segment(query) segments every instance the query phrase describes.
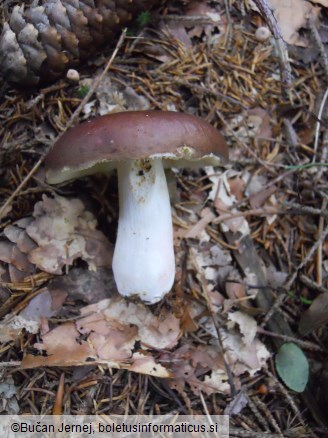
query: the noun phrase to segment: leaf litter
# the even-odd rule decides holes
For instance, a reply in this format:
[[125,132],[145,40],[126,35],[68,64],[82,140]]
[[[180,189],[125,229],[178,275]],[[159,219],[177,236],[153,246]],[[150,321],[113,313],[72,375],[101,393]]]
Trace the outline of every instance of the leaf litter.
[[[143,304],[130,303],[114,294],[113,298],[103,300],[80,309],[80,314],[74,322],[66,321],[51,329],[44,321],[55,316],[59,317],[68,294],[65,291],[65,277],[60,277],[49,282],[49,288],[30,300],[26,308],[18,315],[12,315],[10,323],[4,323],[7,328],[7,340],[14,339],[24,327],[27,332],[36,333],[41,329],[41,341],[32,346],[44,354],[40,356],[29,354],[24,356],[21,368],[36,368],[42,366],[63,366],[86,365],[91,362],[107,365],[114,368],[126,369],[161,377],[170,377],[170,385],[181,392],[186,384],[196,393],[202,390],[207,395],[218,392],[229,393],[228,378],[223,363],[223,354],[218,352],[218,346],[214,344],[205,348],[188,346],[175,349],[183,334],[180,327],[180,320],[169,311],[163,311],[157,317]],[[215,311],[220,308],[223,300],[221,294],[213,289],[216,282],[216,268],[231,264],[230,254],[214,245],[207,251],[200,251],[194,248],[194,257],[200,271],[204,270],[205,278],[213,284],[210,291],[211,302]],[[251,365],[255,366],[254,372],[259,369],[258,361],[253,360],[243,357],[239,354],[239,368],[233,367],[236,378],[244,372],[252,370]],[[236,340],[236,335],[226,331],[224,341],[231,356],[235,349],[241,350],[242,339]],[[49,243],[46,226],[47,222],[42,214],[42,225],[38,227],[31,221],[33,233],[38,228],[43,239],[31,234],[40,245]],[[70,272],[69,294],[76,297],[80,276],[72,276]],[[79,297],[88,301],[89,293],[87,288],[79,292]],[[62,231],[61,221],[58,226],[63,238],[67,238],[67,230]],[[241,363],[248,364],[242,368]],[[212,334],[214,341],[217,336]],[[208,325],[206,330],[210,333]]]
[[51,198],[43,194],[42,201],[35,203],[33,216],[20,220],[4,229],[4,234],[7,239],[0,242],[0,260],[5,263],[21,272],[21,279],[39,270],[53,274],[62,274],[62,269],[72,265],[76,259],[84,260],[92,271],[98,266],[111,266],[112,245],[101,231],[97,229],[97,222],[92,213],[86,210],[80,199],[70,199],[56,195]]

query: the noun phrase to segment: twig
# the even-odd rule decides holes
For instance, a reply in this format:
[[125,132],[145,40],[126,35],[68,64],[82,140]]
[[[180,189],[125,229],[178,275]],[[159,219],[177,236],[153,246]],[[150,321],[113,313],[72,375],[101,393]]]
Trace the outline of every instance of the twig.
[[[323,133],[322,144],[322,148],[321,146],[322,151],[320,155],[320,162],[321,166],[319,166],[315,175],[315,180],[319,182],[320,181],[322,180],[322,175],[326,170],[327,172],[327,167],[322,164],[327,164],[328,160],[328,129],[325,129]],[[320,193],[320,195],[327,198],[328,200],[328,196],[324,193]]]
[[[322,283],[322,245],[322,241],[318,246],[317,252],[316,267],[317,278],[317,282],[321,287]],[[319,219],[318,230],[318,236],[322,235],[324,224],[324,219],[321,215]],[[325,197],[322,201],[322,210],[326,210],[327,205],[328,201]]]
[[312,258],[312,257],[317,250],[319,246],[320,245],[324,242],[328,235],[328,224],[318,239],[313,245],[308,253],[304,259],[298,266],[293,274],[285,285],[284,287],[285,291],[289,291],[292,285],[297,277],[299,272]]
[[275,383],[279,388],[282,392],[288,401],[291,408],[299,422],[306,428],[305,423],[301,413],[290,394],[289,393],[276,377],[274,374],[273,374],[268,370],[266,370],[267,375],[272,379],[273,379]]
[[260,335],[261,334],[275,338],[277,338],[281,339],[286,342],[290,342],[294,343],[298,345],[306,350],[315,351],[319,351],[323,352],[327,351],[316,344],[313,343],[308,341],[303,341],[292,336],[290,336],[266,330],[258,326],[257,331]]
[[102,81],[109,70],[114,60],[124,41],[126,35],[127,29],[125,28],[122,32],[120,37],[112,54],[105,68],[101,74],[97,77],[95,79],[88,92],[81,102],[78,107],[74,112],[66,125],[65,130],[69,129],[73,125],[75,121],[78,117],[86,104],[90,99],[93,94],[99,86]]
[[254,1],[261,13],[265,19],[270,30],[276,41],[279,54],[279,65],[281,77],[282,90],[282,94],[285,99],[289,99],[289,92],[292,85],[291,67],[289,61],[288,52],[286,44],[282,36],[281,31],[272,10],[268,4],[267,0],[254,0]]
[[285,205],[287,211],[295,214],[304,215],[304,214],[315,215],[326,217],[328,216],[328,212],[324,211],[321,209],[316,209],[316,208],[300,204],[294,202],[290,203],[288,201]]
[[161,15],[154,14],[153,16],[154,18],[159,20],[173,22],[177,22],[185,24],[214,24],[218,21],[214,19],[207,15],[196,15],[192,16],[184,15],[177,15],[173,14]]
[[316,123],[315,139],[313,149],[314,153],[312,161],[312,163],[315,163],[316,161],[316,155],[318,147],[320,131],[322,115],[325,107],[328,96],[328,88],[326,88],[326,90],[319,108],[318,119]]
[[314,42],[319,50],[322,68],[323,68],[325,76],[325,82],[328,83],[328,58],[326,52],[326,50],[321,38],[314,20],[310,18],[309,23],[310,28],[311,32],[311,35]]
[[281,291],[278,297],[274,302],[266,314],[262,321],[260,325],[261,328],[265,327],[269,321],[279,308],[280,308],[284,301],[287,296],[287,294]]
[[320,285],[303,274],[301,274],[299,278],[300,278],[300,282],[301,281],[307,286],[322,293],[328,293],[328,288],[324,287],[321,285]]
[[212,421],[209,413],[208,408],[205,401],[204,397],[201,391],[200,392],[200,399],[203,406],[204,411],[210,423],[211,425],[212,423]]
[[262,416],[263,418],[263,413],[266,418],[266,419],[271,425],[275,431],[275,432],[283,434],[282,433],[282,432],[275,418],[274,418],[272,413],[271,413],[267,404],[262,402],[259,397],[255,396],[253,396],[252,400],[254,404],[259,410],[260,408],[262,412]]
[[0,370],[1,368],[10,367],[17,367],[21,366],[21,361],[15,361],[1,362],[0,360]]
[[242,109],[247,110],[248,108],[241,102],[235,98],[232,97],[227,95],[226,93],[222,93],[217,90],[209,88],[204,85],[201,85],[194,83],[187,82],[186,79],[182,80],[175,78],[171,77],[175,84],[180,84],[186,87],[190,88],[190,90],[194,90],[200,93],[204,94],[204,93],[218,97],[221,99],[231,103],[231,104],[240,106]]
[[227,28],[225,34],[225,52],[229,51],[231,50],[232,36],[232,22],[230,12],[230,7],[229,0],[224,0],[225,10],[226,14]]
[[251,209],[246,211],[240,212],[222,214],[211,222],[213,224],[219,224],[227,220],[234,219],[239,217],[258,216],[286,215],[291,215],[310,214],[322,216],[323,218],[328,216],[328,212],[323,212],[318,209],[312,209],[311,212],[305,210],[302,214],[302,210],[290,208],[284,209],[280,209],[273,207],[265,207],[267,208]]
[[14,199],[28,182],[34,174],[38,169],[42,163],[44,158],[43,157],[38,160],[38,161],[33,167],[28,174],[14,191],[5,202],[1,208],[0,211],[0,220],[3,218],[5,210]]
[[262,426],[265,431],[268,432],[270,431],[270,428],[268,423],[265,417],[262,413],[259,412],[257,404],[254,401],[251,397],[248,397],[248,404],[251,410],[258,421]]

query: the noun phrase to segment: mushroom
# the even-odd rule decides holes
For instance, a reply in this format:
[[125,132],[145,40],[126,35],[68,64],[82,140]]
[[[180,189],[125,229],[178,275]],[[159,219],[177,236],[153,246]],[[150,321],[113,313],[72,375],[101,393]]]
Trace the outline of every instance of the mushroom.
[[57,184],[65,181],[100,172],[108,173],[117,167],[119,198],[119,216],[117,236],[113,259],[113,272],[118,291],[123,297],[136,295],[149,304],[157,303],[172,288],[175,275],[175,263],[173,241],[173,231],[170,202],[164,168],[173,167],[216,165],[228,158],[228,148],[221,134],[212,126],[203,120],[194,116],[176,112],[148,111],[130,111],[105,115],[83,123],[64,133],[54,145],[45,159],[47,181],[51,184]]

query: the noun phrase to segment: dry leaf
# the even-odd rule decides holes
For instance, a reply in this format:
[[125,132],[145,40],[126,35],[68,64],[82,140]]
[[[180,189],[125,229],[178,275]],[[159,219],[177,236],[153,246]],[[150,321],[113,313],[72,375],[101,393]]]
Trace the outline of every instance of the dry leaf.
[[[148,99],[141,95],[139,95],[130,87],[123,87],[113,83],[109,76],[103,79],[95,91],[95,99],[84,105],[83,110],[86,119],[92,116],[101,116],[110,113],[131,110],[148,110],[150,105]],[[80,86],[84,86],[90,88],[92,84],[92,79],[87,78],[80,81]]]
[[272,133],[270,121],[270,115],[267,111],[260,107],[256,107],[248,111],[247,121],[248,129],[253,130],[253,134],[254,138],[259,139],[263,138],[264,139],[269,139],[272,137]]
[[269,4],[274,10],[274,14],[280,27],[284,40],[289,44],[293,44],[298,46],[307,47],[307,40],[299,35],[299,29],[307,26],[308,18],[314,19],[319,15],[320,8],[314,6],[306,0],[269,0]]
[[42,270],[50,273],[61,274],[63,266],[72,264],[75,259],[80,257],[88,263],[90,268],[94,269],[98,266],[110,265],[112,256],[112,246],[103,233],[96,229],[97,221],[91,213],[85,210],[83,203],[78,199],[68,199],[63,197],[57,196],[50,198],[44,195],[42,201],[38,202],[35,206],[33,215],[35,219],[25,228],[28,235],[33,241],[37,243],[38,247],[29,252],[28,257],[30,261],[38,266]]
[[256,338],[251,345],[245,345],[239,333],[222,333],[222,341],[227,354],[227,360],[235,376],[239,376],[247,372],[252,376],[258,371],[266,366],[266,362],[270,356],[269,352],[261,341]]
[[217,28],[222,34],[224,30],[223,22],[220,14],[215,7],[209,5],[206,1],[199,1],[195,1],[189,2],[186,11],[186,16],[193,17],[204,17],[205,19],[212,20],[207,23],[203,24],[193,24],[191,28],[188,32],[189,38],[196,37],[200,38],[203,32],[206,34],[208,42],[212,42],[211,34],[217,31]]
[[85,210],[83,203],[78,199],[69,199],[55,195],[54,199],[43,195],[42,201],[35,204],[33,217],[24,218],[4,228],[4,234],[9,241],[0,241],[0,261],[6,262],[11,282],[21,281],[28,275],[35,273],[36,267],[43,271],[54,274],[61,274],[64,266],[72,265],[78,257],[88,262],[89,269],[95,270],[101,266],[111,266],[113,246],[102,232],[96,229],[97,221],[91,212]]
[[239,177],[235,177],[230,179],[229,180],[230,191],[237,201],[241,201],[242,200],[244,196],[243,194],[246,183],[244,179]]
[[225,258],[225,260],[221,260],[220,256],[223,252],[223,250],[216,251],[217,247],[213,246],[208,250],[204,250],[200,247],[196,248],[190,248],[190,257],[188,261],[188,269],[189,266],[195,270],[197,278],[202,286],[207,299],[207,302],[210,307],[212,312],[216,313],[222,305],[224,298],[221,293],[215,290],[219,274],[218,271],[218,263],[222,263],[225,267],[231,260],[230,256]]
[[188,230],[184,233],[184,238],[195,238],[200,237],[201,233],[205,230],[206,226],[216,217],[214,213],[212,212],[210,208],[204,208],[201,213],[201,219],[194,225]]
[[35,320],[29,320],[19,315],[8,314],[0,323],[0,342],[8,342],[16,339],[24,328],[27,332],[36,334],[39,330],[39,321]]
[[134,362],[129,366],[129,371],[133,371],[139,373],[146,374],[152,376],[160,377],[165,378],[172,376],[167,369],[160,364],[156,362],[154,358],[150,355],[144,355],[138,352],[133,354],[133,358]]
[[[255,337],[257,326],[255,320],[248,315],[242,312],[236,312],[227,315],[232,323],[228,323],[229,330],[223,329],[220,330],[222,343],[226,353],[226,359],[231,369],[234,376],[239,376],[246,372],[253,375],[262,368],[266,366],[266,362],[270,355],[264,344],[260,340]],[[207,318],[207,321],[202,324],[211,335],[217,339],[217,335],[216,328],[212,320]],[[238,330],[233,328],[234,323],[233,318],[238,324]]]
[[203,392],[209,395],[215,393],[230,393],[230,387],[227,382],[228,378],[226,374],[222,354],[218,353],[217,347],[200,345],[197,348],[190,345],[184,345],[172,353],[166,353],[160,356],[161,361],[168,362],[170,365],[171,371],[174,377],[169,383],[171,387],[181,393],[184,392],[185,385],[189,385],[192,391],[198,395]]
[[249,199],[250,204],[253,209],[256,209],[262,206],[267,199],[276,191],[277,187],[273,185],[268,188],[261,190],[258,192],[250,196]]
[[8,217],[8,215],[12,210],[13,209],[11,204],[7,205],[2,211],[2,215],[1,213],[2,218],[6,218],[7,215]]
[[0,261],[4,262],[5,263],[11,263],[12,259],[12,250],[14,246],[12,243],[5,241],[0,241]]
[[232,312],[228,314],[228,319],[231,321],[228,324],[228,328],[234,327],[236,323],[238,324],[240,332],[242,335],[242,340],[246,346],[251,344],[254,340],[257,332],[257,324],[254,318],[240,311],[237,311],[232,313]]
[[245,178],[247,178],[248,182],[245,192],[245,195],[250,197],[262,191],[267,184],[269,182],[268,181],[265,175],[252,174],[245,172]]
[[265,138],[264,139],[272,137],[272,133],[270,121],[270,115],[267,111],[260,107],[257,107],[252,109],[246,110],[239,114],[230,118],[229,123],[230,128],[234,130],[234,135],[238,137],[241,142],[249,141],[250,138],[259,139]]
[[[224,369],[214,369],[209,376],[205,376],[204,383],[200,389],[201,389],[209,396],[215,393],[219,393],[230,394],[230,385],[228,382],[228,377]],[[240,385],[237,383],[237,388]]]
[[239,414],[242,410],[248,403],[249,401],[247,395],[243,389],[233,398],[233,399],[226,407],[224,411],[224,415],[235,415]]
[[185,47],[190,48],[192,47],[192,41],[186,30],[186,29],[183,23],[179,22],[167,22],[169,23],[162,24],[161,29],[162,31],[170,33],[173,37],[181,43],[185,45]]
[[5,381],[0,381],[0,414],[5,415],[15,415],[19,413],[20,409],[17,400],[17,395],[18,391],[14,383],[12,376],[8,376]]
[[328,7],[328,0],[311,0],[312,3],[321,5],[327,7]]
[[269,285],[274,289],[277,289],[283,286],[287,280],[288,274],[287,272],[282,272],[277,270],[274,266],[270,264],[271,265],[266,268],[266,276],[268,284]]
[[302,335],[306,335],[310,332],[328,323],[328,293],[322,293],[316,297],[309,308],[302,314],[299,325],[299,331]]
[[[231,192],[229,183],[228,179],[229,171],[223,173],[220,177],[217,177],[213,180],[210,176],[210,178],[214,183],[213,187],[209,196],[209,198],[214,200],[214,205],[219,215],[223,215],[237,213],[237,209],[232,207],[237,201],[235,196]],[[220,225],[223,231],[226,232],[230,231],[234,233],[239,232],[243,236],[248,235],[250,231],[248,223],[241,215],[237,217],[223,220]],[[212,197],[214,192],[215,194],[213,198]]]
[[[29,354],[24,357],[22,364],[22,368],[33,368],[41,366],[62,366],[85,365],[90,362],[105,363],[111,367],[138,370],[138,372],[166,377],[171,376],[169,372],[156,363],[149,350],[168,349],[175,346],[181,334],[178,319],[170,312],[164,311],[156,318],[147,307],[142,304],[129,303],[119,296],[119,298],[109,299],[88,306],[81,309],[81,318],[74,323],[70,322],[62,324],[42,336],[42,343],[36,343],[34,347],[47,353],[47,356],[33,356]],[[136,342],[139,342],[142,347],[141,352],[133,352]],[[145,355],[140,353],[145,351]]]
[[61,308],[67,296],[67,293],[63,291],[57,291],[53,292],[46,289],[31,299],[25,309],[20,312],[20,316],[28,320],[40,320],[41,317],[45,317],[48,318],[56,315]]
[[243,283],[239,282],[228,281],[225,286],[226,290],[226,292],[229,298],[234,301],[245,297],[246,295],[245,285]]

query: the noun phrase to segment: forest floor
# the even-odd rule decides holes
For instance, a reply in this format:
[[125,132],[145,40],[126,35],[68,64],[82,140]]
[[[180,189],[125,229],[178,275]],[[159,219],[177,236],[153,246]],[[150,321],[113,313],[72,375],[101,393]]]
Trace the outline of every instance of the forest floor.
[[[327,437],[328,357],[327,353],[328,291],[328,194],[327,161],[328,152],[327,105],[328,62],[326,51],[328,9],[304,1],[311,7],[290,31],[288,47],[261,27],[268,26],[252,2],[220,1],[207,4],[199,0],[184,9],[179,3],[142,16],[113,46],[77,68],[78,80],[60,79],[53,84],[30,90],[18,89],[3,81],[0,91],[0,318],[0,412],[43,414],[179,414],[230,415],[231,437]],[[159,303],[151,307],[118,297],[111,270],[111,258],[117,228],[118,204],[116,175],[95,176],[52,187],[45,180],[43,161],[50,146],[66,130],[84,120],[111,112],[149,109],[179,111],[200,116],[221,131],[229,146],[230,160],[221,166],[167,171],[167,177],[171,195],[176,261],[176,280],[172,291]],[[292,23],[293,10],[276,0],[276,8]],[[82,246],[72,255],[67,256],[72,241]],[[72,221],[69,229],[62,231],[65,217]],[[284,22],[278,22],[285,33]]]

